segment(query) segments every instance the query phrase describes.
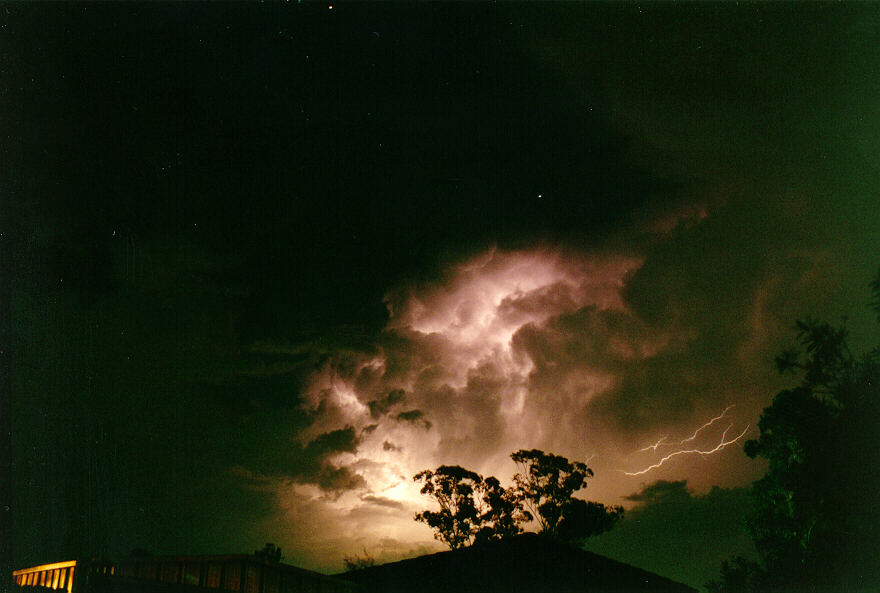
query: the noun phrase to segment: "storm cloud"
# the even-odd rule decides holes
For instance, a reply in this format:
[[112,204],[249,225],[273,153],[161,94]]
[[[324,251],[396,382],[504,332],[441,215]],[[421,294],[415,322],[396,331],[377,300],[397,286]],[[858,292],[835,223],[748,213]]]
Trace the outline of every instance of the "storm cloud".
[[287,447],[265,456],[263,461],[248,469],[270,477],[291,480],[298,483],[315,485],[324,491],[333,492],[361,489],[366,485],[362,477],[350,468],[335,461],[346,454],[350,456],[356,454],[361,438],[351,426],[324,432],[303,445],[292,439]]
[[[667,481],[659,480],[645,485],[638,491],[626,496],[625,500],[637,504],[627,510],[624,519],[613,531],[589,539],[586,545],[587,549],[614,557],[645,569],[657,572],[699,588],[717,577],[721,562],[733,555],[755,558],[756,552],[744,529],[750,502],[748,488],[721,489],[716,487],[702,494],[696,494],[688,489],[686,480]],[[634,541],[642,542],[639,546],[631,545]],[[656,553],[645,554],[647,548]]]
[[212,12],[195,5],[10,5],[6,11],[10,45],[9,199],[1,203],[10,265],[12,476],[16,565],[95,554],[118,558],[139,546],[161,553],[226,553],[279,543],[289,561],[309,568],[339,570],[342,556],[367,549],[388,560],[437,548],[429,528],[411,519],[429,504],[411,478],[419,470],[456,463],[507,483],[515,469],[508,455],[519,448],[538,448],[588,462],[596,473],[583,497],[627,507],[644,525],[660,509],[708,508],[758,477],[764,468],[740,450],[774,393],[788,385],[771,364],[798,318],[848,319],[854,350],[878,342],[866,303],[880,243],[880,112],[877,107],[878,12],[872,5],[729,5],[433,4],[427,8],[357,3],[333,8],[306,2],[229,5]]

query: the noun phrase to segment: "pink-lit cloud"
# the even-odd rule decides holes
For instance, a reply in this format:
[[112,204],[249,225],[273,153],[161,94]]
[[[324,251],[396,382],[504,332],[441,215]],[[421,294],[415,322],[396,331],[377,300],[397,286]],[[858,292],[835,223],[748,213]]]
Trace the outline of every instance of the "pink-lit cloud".
[[[520,251],[491,250],[449,268],[441,278],[431,283],[403,285],[391,290],[386,297],[390,322],[369,348],[342,348],[326,353],[306,380],[301,396],[304,408],[314,421],[294,437],[304,451],[347,429],[357,439],[336,450],[327,450],[320,463],[361,481],[329,497],[320,480],[295,476],[277,493],[296,537],[308,539],[306,523],[295,522],[302,512],[362,516],[381,514],[383,520],[363,523],[359,538],[417,542],[431,539],[425,527],[412,521],[413,511],[426,504],[410,478],[416,471],[441,464],[460,464],[507,482],[514,471],[508,454],[521,447],[538,447],[582,460],[589,457],[594,468],[613,464],[618,446],[601,415],[591,412],[592,401],[616,388],[628,367],[679,346],[683,336],[651,329],[629,310],[622,294],[628,278],[643,264],[640,257],[612,254],[593,254],[538,248]],[[606,478],[610,483],[613,473],[603,468]]]
[[[352,554],[385,541],[389,559],[416,549],[434,549],[430,529],[411,520],[415,511],[429,505],[411,479],[416,472],[443,464],[458,464],[508,482],[515,469],[508,455],[519,448],[539,448],[579,460],[589,460],[596,474],[584,496],[612,504],[632,504],[625,498],[640,486],[639,479],[687,480],[701,492],[716,484],[738,486],[757,473],[740,449],[769,389],[744,371],[757,368],[751,343],[772,344],[779,323],[772,305],[787,281],[766,281],[755,304],[744,303],[741,315],[720,324],[671,277],[653,285],[645,284],[665,268],[663,260],[633,255],[626,251],[534,248],[518,251],[490,250],[448,267],[436,280],[401,284],[387,292],[388,321],[384,330],[367,340],[322,346],[297,395],[310,424],[290,432],[293,450],[320,453],[320,459],[288,473],[289,479],[275,484],[281,521],[301,549],[306,542]],[[315,532],[317,517],[329,523],[320,536]],[[326,554],[312,551],[316,558],[328,561]]]

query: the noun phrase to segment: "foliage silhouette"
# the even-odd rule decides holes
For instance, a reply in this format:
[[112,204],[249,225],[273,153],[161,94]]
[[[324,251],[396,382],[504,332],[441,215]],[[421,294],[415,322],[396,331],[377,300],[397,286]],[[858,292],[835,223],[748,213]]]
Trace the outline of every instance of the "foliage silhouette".
[[588,478],[593,476],[593,471],[583,463],[570,461],[564,457],[534,449],[517,451],[510,456],[520,466],[520,471],[514,477],[518,494],[523,500],[525,505],[536,514],[543,533],[569,541],[577,542],[610,529],[623,515],[623,508],[619,506],[610,508],[595,502],[587,502],[573,497],[574,493],[586,487]]
[[579,543],[588,538],[611,530],[618,521],[623,518],[624,511],[621,506],[608,507],[597,502],[573,498],[563,506],[563,515],[557,530],[557,536],[564,541]]
[[255,556],[270,563],[275,564],[279,563],[282,558],[282,550],[273,543],[266,543],[263,548],[254,552]]
[[364,547],[363,551],[363,555],[357,554],[344,556],[343,561],[345,566],[346,572],[351,572],[371,567],[376,565],[376,560]]
[[542,533],[570,542],[580,542],[590,536],[609,530],[623,515],[622,507],[607,507],[601,504],[574,498],[572,494],[586,486],[586,478],[594,474],[585,464],[535,449],[517,451],[510,456],[520,465],[522,472],[514,476],[515,487],[505,489],[495,477],[482,478],[479,474],[458,466],[442,466],[433,471],[425,470],[415,475],[413,480],[423,482],[421,493],[433,497],[440,507],[439,511],[426,510],[416,514],[414,520],[425,523],[434,529],[436,538],[453,549],[507,538],[523,533],[522,525],[538,517]]
[[423,511],[415,515],[415,520],[426,523],[435,530],[435,538],[445,543],[453,550],[469,544],[479,528],[480,516],[474,496],[476,490],[483,480],[480,475],[459,466],[444,466],[438,467],[435,471],[425,470],[415,475],[413,480],[424,482],[420,492],[431,496],[440,505],[440,511]]
[[734,592],[757,591],[763,590],[759,581],[761,569],[759,564],[739,556],[722,563],[720,581],[712,581],[706,585],[710,592]]
[[[848,347],[848,329],[812,319],[797,322],[797,346],[784,351],[776,359],[777,369],[801,375],[799,386],[779,392],[761,415],[759,439],[746,442],[746,455],[767,459],[767,473],[752,486],[753,507],[747,526],[761,559],[757,564],[738,559],[724,563],[720,581],[708,584],[711,591],[839,591],[877,588],[880,584],[880,571],[875,555],[880,546],[880,483],[877,472],[880,462],[876,439],[880,431],[880,347],[857,358]],[[871,304],[880,319],[880,272],[871,285],[873,297]]]
[[489,477],[484,480],[480,486],[479,492],[482,497],[482,508],[486,509],[480,514],[480,526],[475,536],[475,543],[482,543],[487,541],[498,540],[523,533],[521,524],[532,520],[532,515],[522,507],[522,503],[515,491],[504,488],[495,477]]

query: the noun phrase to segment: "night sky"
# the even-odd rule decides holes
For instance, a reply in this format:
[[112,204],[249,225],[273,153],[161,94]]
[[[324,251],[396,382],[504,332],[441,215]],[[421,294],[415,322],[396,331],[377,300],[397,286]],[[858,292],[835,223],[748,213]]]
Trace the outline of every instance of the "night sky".
[[550,4],[324,4],[293,2],[258,4],[16,4],[0,7],[3,134],[2,212],[10,294],[13,558],[16,567],[100,553],[118,559],[137,547],[159,554],[249,552],[270,541],[282,546],[286,562],[321,571],[341,570],[343,556],[366,550],[383,562],[442,548],[412,515],[428,505],[411,479],[418,470],[455,463],[511,483],[511,451],[535,447],[588,462],[596,473],[583,497],[629,509],[619,528],[590,542],[588,548],[698,587],[714,576],[727,555],[755,554],[741,528],[749,484],[766,469],[741,451],[774,394],[794,380],[776,375],[772,358],[792,340],[794,321],[809,315],[836,321],[846,314],[856,348],[878,341],[867,287],[880,263],[880,15],[877,5]]

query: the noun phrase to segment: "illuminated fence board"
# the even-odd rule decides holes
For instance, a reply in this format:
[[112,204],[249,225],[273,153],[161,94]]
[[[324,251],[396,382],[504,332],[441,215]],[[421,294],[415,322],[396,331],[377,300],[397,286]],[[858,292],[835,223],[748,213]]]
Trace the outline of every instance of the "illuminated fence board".
[[66,590],[71,593],[73,588],[76,560],[40,565],[13,571],[13,581],[21,587],[30,587],[37,586],[59,590]]
[[152,591],[190,593],[197,591],[224,593],[354,593],[359,586],[345,580],[280,563],[271,563],[251,555],[236,554],[230,555],[155,557],[151,556],[133,557],[114,563],[95,561],[72,561],[41,565],[14,571],[14,582],[21,587],[43,587],[70,593],[116,593]]
[[210,563],[207,567],[205,582],[205,586],[209,588],[220,588],[221,578],[221,571],[222,565],[219,563]]

